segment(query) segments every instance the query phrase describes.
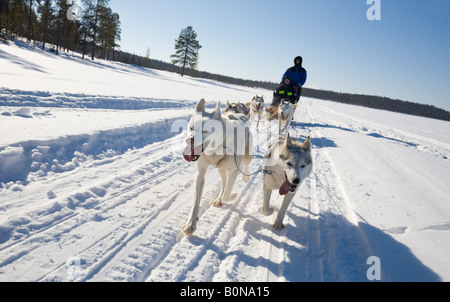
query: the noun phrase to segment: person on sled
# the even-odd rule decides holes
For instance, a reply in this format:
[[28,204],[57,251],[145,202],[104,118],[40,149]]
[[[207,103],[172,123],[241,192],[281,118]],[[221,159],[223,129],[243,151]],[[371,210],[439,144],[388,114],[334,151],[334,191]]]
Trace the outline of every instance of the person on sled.
[[271,106],[276,107],[278,107],[280,103],[283,98],[288,99],[291,103],[295,104],[296,98],[296,91],[294,87],[292,86],[291,79],[289,76],[285,76],[280,86],[274,91],[273,98]]
[[287,70],[284,74],[282,80],[282,82],[287,75],[291,80],[291,83],[294,88],[296,92],[296,96],[294,104],[298,103],[299,100],[302,92],[302,86],[306,83],[307,77],[307,71],[302,67],[303,59],[301,56],[297,56],[294,60],[295,65]]
[[295,104],[296,98],[295,90],[293,86],[291,84],[291,80],[289,76],[285,76],[281,85],[274,91],[273,96],[273,98],[271,106],[267,107],[266,110],[268,117],[269,120],[277,119],[278,118],[277,111],[282,99],[287,99],[293,104]]

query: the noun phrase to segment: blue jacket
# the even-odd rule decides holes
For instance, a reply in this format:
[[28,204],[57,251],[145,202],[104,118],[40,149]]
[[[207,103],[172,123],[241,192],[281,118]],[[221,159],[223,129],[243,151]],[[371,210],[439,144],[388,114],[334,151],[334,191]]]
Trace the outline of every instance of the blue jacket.
[[300,88],[304,85],[307,79],[307,72],[303,67],[299,66],[293,66],[286,71],[282,78],[282,82],[284,78],[284,77],[288,76],[291,80],[291,84]]

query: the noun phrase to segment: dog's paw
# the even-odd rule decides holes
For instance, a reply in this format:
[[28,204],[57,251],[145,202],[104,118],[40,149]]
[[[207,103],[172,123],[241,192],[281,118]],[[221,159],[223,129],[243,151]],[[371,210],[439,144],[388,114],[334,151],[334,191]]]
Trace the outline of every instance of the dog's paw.
[[222,207],[223,205],[222,200],[223,199],[219,198],[217,199],[211,203],[212,206],[217,207]]
[[273,225],[273,228],[277,230],[281,230],[285,228],[284,224],[280,222],[276,221],[275,222]]
[[236,199],[237,195],[236,191],[235,193],[234,191],[230,196],[230,200],[229,198],[230,201]]
[[189,236],[193,234],[196,228],[195,224],[189,223],[183,227],[182,230],[186,236]]
[[264,209],[264,207],[260,207],[260,211],[263,215],[268,216],[272,215],[274,211],[274,209],[275,208],[271,207],[268,209]]

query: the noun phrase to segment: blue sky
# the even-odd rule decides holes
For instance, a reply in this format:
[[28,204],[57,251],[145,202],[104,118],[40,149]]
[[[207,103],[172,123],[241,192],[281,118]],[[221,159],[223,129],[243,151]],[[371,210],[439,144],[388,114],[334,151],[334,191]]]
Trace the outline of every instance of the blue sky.
[[121,50],[143,55],[150,48],[151,58],[170,62],[170,55],[174,53],[175,40],[184,28],[191,25],[197,33],[199,42],[203,46],[199,53],[199,70],[248,79],[278,82],[286,69],[293,65],[294,56],[301,55],[304,59],[304,66],[308,72],[307,87],[343,92],[379,95],[433,105],[450,111],[450,0],[381,0],[381,20],[369,21],[366,12],[372,5],[367,4],[367,0],[292,0],[280,1],[258,0],[229,0],[225,1],[209,0],[136,0],[132,1],[110,0],[111,9],[120,15],[122,32]]

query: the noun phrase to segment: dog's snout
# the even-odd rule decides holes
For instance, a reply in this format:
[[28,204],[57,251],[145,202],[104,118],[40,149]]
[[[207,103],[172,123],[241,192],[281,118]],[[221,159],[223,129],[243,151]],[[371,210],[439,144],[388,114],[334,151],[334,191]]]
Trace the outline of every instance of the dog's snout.
[[300,183],[300,179],[299,178],[295,178],[293,181],[294,186],[295,185],[298,185]]
[[186,140],[186,144],[190,146],[193,146],[195,143],[195,138],[193,134],[192,135],[187,137]]

